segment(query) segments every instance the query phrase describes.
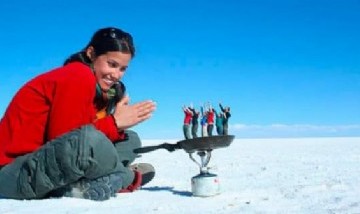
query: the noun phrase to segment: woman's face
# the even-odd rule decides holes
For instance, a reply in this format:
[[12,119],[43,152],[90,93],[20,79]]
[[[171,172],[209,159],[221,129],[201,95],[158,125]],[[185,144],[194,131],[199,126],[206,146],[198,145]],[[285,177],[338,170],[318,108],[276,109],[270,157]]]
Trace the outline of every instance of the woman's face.
[[93,62],[93,66],[96,79],[97,83],[99,84],[101,89],[106,92],[116,83],[122,78],[126,70],[131,59],[131,53],[125,53],[119,52],[108,52],[95,58]]

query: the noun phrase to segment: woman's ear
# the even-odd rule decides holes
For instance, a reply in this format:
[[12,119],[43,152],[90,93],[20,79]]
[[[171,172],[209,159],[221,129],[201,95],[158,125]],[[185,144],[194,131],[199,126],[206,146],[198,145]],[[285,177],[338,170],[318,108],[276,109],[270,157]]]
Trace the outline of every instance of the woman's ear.
[[91,61],[94,61],[95,59],[95,52],[93,47],[91,46],[89,46],[86,50],[86,54],[89,59],[91,59]]

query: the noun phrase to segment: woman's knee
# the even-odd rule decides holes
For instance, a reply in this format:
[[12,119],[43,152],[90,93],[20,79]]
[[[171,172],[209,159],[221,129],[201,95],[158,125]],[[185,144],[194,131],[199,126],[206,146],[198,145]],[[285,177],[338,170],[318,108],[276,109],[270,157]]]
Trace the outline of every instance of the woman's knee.
[[141,141],[137,133],[133,131],[129,130],[125,131],[125,132],[127,136],[127,139],[123,141],[117,142],[114,145],[117,151],[119,158],[120,162],[125,166],[127,166],[133,162],[136,159],[137,155],[138,154],[134,153],[134,150],[141,147]]
[[133,148],[137,148],[141,147],[141,140],[138,134],[134,131],[130,130],[126,130],[125,133],[127,135],[128,141],[129,141]]
[[116,168],[119,162],[118,154],[113,144],[103,133],[93,128],[87,129],[84,137],[83,142],[79,142],[84,145],[83,152],[79,155],[83,156],[81,157],[87,166],[85,170],[85,177],[91,178],[101,176],[113,172]]
[[56,163],[61,169],[59,170],[64,173],[66,177],[72,177],[76,178],[81,177],[96,178],[112,172],[116,168],[118,160],[118,156],[113,144],[104,134],[96,129],[91,125],[86,125],[70,132],[52,141],[46,145],[44,149],[48,150],[49,155],[51,151],[55,157]]

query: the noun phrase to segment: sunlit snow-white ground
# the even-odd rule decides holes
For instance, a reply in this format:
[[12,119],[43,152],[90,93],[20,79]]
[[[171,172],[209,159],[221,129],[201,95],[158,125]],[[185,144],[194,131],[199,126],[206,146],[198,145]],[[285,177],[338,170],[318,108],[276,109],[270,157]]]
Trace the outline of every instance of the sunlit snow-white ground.
[[[236,139],[229,147],[213,150],[210,163],[211,171],[219,176],[222,194],[212,197],[203,198],[191,196],[191,178],[199,173],[199,167],[190,160],[187,153],[181,150],[170,153],[165,150],[159,150],[144,154],[137,162],[151,162],[157,170],[155,179],[140,190],[134,193],[118,194],[117,197],[104,202],[96,202],[87,200],[70,198],[24,201],[4,199],[0,199],[0,213],[113,213],[182,213],[187,214],[212,213],[216,214],[223,213],[317,213],[360,213],[360,138],[299,138],[295,139]],[[144,146],[155,145],[165,142],[175,143],[175,140],[147,140],[143,142]]]

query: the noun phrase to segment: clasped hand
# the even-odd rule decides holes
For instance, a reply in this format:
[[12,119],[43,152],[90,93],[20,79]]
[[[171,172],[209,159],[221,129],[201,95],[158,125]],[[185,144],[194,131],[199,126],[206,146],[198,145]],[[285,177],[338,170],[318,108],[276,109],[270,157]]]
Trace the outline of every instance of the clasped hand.
[[143,101],[132,105],[130,104],[129,103],[129,99],[130,100],[128,96],[124,96],[117,104],[115,108],[115,110],[113,114],[115,121],[116,124],[119,131],[124,130],[131,127],[136,125],[150,118],[152,115],[156,108],[156,104],[154,101],[150,100]]

